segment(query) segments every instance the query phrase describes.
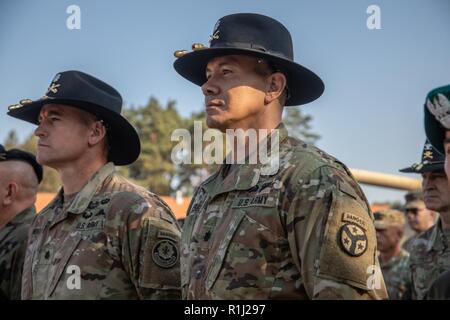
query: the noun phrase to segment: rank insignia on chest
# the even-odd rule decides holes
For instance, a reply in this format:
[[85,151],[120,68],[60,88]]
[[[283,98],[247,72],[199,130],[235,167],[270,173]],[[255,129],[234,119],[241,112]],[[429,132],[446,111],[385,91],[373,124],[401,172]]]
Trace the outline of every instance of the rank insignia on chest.
[[345,224],[340,230],[339,236],[342,247],[345,252],[351,256],[356,257],[361,256],[366,250],[368,245],[368,241],[367,236],[364,230],[360,227],[354,224]]

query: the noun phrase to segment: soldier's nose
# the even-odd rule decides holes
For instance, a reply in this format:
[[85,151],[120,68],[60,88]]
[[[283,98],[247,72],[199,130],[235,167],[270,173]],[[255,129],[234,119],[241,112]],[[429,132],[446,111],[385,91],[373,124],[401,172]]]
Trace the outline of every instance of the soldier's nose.
[[42,127],[42,125],[40,125],[35,129],[34,134],[34,135],[40,138],[44,137],[46,134]]
[[211,78],[210,78],[203,84],[201,88],[204,95],[206,96],[217,95],[219,91],[219,88],[215,85],[212,82]]

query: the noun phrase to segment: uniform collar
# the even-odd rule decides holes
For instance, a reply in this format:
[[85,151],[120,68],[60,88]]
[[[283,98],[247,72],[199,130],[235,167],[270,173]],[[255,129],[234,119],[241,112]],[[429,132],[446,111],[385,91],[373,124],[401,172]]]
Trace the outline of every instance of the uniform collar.
[[[258,183],[261,176],[266,175],[275,175],[279,170],[279,166],[277,171],[266,170],[268,165],[260,163],[253,164],[249,164],[248,156],[246,159],[244,164],[231,166],[224,163],[216,173],[206,180],[202,187],[210,196],[212,198],[220,194],[229,192],[235,190],[247,190],[253,187]],[[279,151],[281,151],[281,146],[288,136],[288,131],[286,127],[282,122],[275,128],[279,137]],[[274,137],[275,131],[260,143],[266,143],[268,147],[268,156],[280,156],[279,154],[275,154],[271,148],[271,139]]]
[[14,216],[11,220],[6,223],[2,229],[7,227],[11,225],[20,224],[33,217],[36,213],[35,207],[33,206],[28,208],[27,208],[22,211]]
[[[73,200],[67,211],[74,214],[79,214],[85,212],[94,195],[95,195],[100,188],[107,177],[114,173],[115,169],[114,164],[110,162],[105,164],[102,168],[93,175],[85,185],[77,194]],[[62,189],[60,192],[60,197],[62,197]]]
[[14,223],[22,223],[29,219],[29,218],[34,216],[36,213],[35,207],[33,206],[24,210],[18,214],[13,218],[11,222]]
[[36,212],[34,206],[31,207],[26,209],[21,212],[8,222],[1,228],[0,229],[0,242],[1,242],[9,236],[11,232],[15,229],[15,226],[19,226],[26,222],[27,220],[31,219],[35,216]]

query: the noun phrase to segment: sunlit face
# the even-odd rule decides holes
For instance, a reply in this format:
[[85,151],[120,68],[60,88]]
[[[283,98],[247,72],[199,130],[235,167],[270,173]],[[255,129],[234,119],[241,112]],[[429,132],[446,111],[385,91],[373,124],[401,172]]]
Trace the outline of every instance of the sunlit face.
[[223,131],[229,128],[239,128],[246,129],[251,127],[258,117],[262,115],[265,109],[265,94],[267,87],[266,78],[255,71],[257,66],[258,61],[256,58],[242,55],[229,55],[215,58],[209,61],[206,70],[206,76],[207,80],[202,87],[202,91],[205,97],[206,117],[207,125],[212,128],[216,128]]
[[88,137],[90,133],[90,128],[91,118],[88,113],[79,109],[65,105],[51,104],[47,104],[40,110],[38,127],[35,131],[35,135],[39,138],[36,160],[42,165],[46,165],[55,168],[59,168],[65,164],[73,162],[82,157],[88,147]]
[[419,199],[408,204],[405,209],[405,214],[409,224],[412,229],[416,232],[422,232],[428,229],[433,220],[433,212],[426,208],[425,203]]
[[377,243],[377,249],[381,252],[392,250],[399,243],[401,239],[402,231],[398,229],[400,228],[395,226],[390,226],[392,227],[388,227],[385,229],[376,229]]
[[423,179],[422,184],[424,199],[425,204],[428,209],[439,212],[447,212],[450,208],[450,189],[445,171],[437,171],[435,172],[431,172],[423,173],[422,176]]

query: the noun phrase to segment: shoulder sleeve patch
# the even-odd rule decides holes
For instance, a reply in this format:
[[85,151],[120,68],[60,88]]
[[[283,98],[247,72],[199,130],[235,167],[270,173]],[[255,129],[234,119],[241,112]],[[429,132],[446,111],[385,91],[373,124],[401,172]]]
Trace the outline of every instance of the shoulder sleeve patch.
[[146,288],[161,289],[179,289],[180,285],[180,279],[179,258],[180,232],[175,226],[168,224],[159,225],[155,223],[149,223],[142,232],[144,235],[143,244],[140,249],[140,260],[139,285]]
[[334,191],[332,194],[332,203],[326,224],[325,231],[323,237],[323,244],[320,250],[318,275],[330,279],[346,283],[365,290],[369,290],[368,285],[368,280],[376,263],[376,235],[373,223],[368,212],[359,201],[351,197],[346,196]]

